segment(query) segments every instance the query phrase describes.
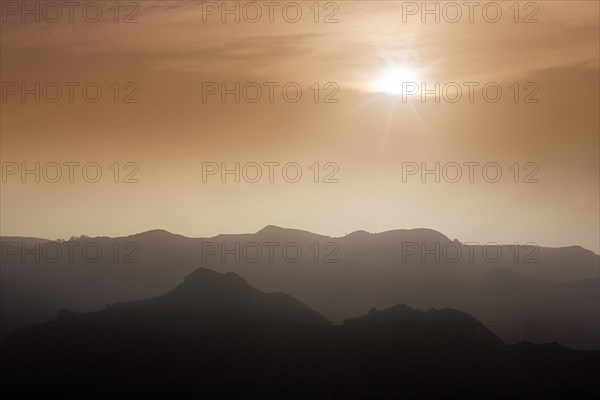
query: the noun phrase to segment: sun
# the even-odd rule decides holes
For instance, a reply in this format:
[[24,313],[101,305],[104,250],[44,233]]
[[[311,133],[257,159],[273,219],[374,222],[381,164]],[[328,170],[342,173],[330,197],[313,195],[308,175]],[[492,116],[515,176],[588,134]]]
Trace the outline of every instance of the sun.
[[397,66],[392,66],[383,71],[377,80],[371,84],[371,91],[375,92],[384,93],[395,95],[402,95],[404,90],[410,87],[413,92],[420,86],[422,81],[418,70],[413,67],[406,65],[401,65]]

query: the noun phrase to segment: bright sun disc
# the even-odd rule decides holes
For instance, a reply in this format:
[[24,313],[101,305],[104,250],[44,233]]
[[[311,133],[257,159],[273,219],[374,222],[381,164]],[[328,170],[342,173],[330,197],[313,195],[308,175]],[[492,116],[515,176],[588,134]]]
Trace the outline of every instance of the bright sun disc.
[[375,92],[379,92],[397,95],[401,95],[403,92],[403,85],[413,83],[419,86],[421,81],[417,72],[413,68],[406,66],[399,66],[395,67],[392,67],[384,71],[379,79],[371,85],[371,90]]

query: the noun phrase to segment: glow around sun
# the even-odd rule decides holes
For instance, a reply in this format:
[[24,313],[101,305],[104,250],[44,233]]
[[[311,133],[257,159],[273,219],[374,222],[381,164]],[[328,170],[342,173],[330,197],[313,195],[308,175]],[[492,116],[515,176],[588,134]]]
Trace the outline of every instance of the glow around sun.
[[384,93],[395,95],[402,95],[403,89],[407,87],[406,85],[411,84],[421,85],[422,79],[419,75],[419,71],[410,66],[404,65],[400,66],[393,66],[388,68],[381,72],[376,81],[371,84],[371,91],[375,92]]

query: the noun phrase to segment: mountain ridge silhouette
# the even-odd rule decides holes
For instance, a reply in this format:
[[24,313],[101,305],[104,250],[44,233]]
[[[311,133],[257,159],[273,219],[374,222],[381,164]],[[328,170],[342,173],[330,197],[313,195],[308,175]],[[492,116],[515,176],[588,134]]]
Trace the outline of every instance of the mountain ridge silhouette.
[[[492,396],[559,395],[599,392],[593,378],[596,374],[600,353],[575,351],[560,346],[528,344],[506,345],[467,313],[451,309],[419,311],[405,305],[398,305],[379,311],[373,309],[367,314],[333,325],[302,303],[283,293],[266,293],[254,288],[238,275],[197,268],[172,290],[155,298],[111,304],[103,310],[87,313],[60,311],[55,320],[16,331],[0,343],[2,354],[0,381],[5,393],[36,396],[56,392],[64,396],[80,394],[83,389],[93,397],[105,396],[116,391],[123,395],[142,395],[153,398],[170,394],[262,398],[353,398],[365,396],[372,398],[392,398],[467,393]],[[294,326],[296,334],[285,336],[286,328],[275,332],[278,340],[259,340],[253,335],[245,336],[236,326],[250,323],[254,330],[264,322],[281,327]],[[443,336],[443,326],[462,327],[471,325],[482,328],[483,335],[464,339]],[[316,326],[320,335],[303,336],[297,332],[313,333]],[[407,336],[398,328],[409,326]]]
[[[0,267],[2,278],[0,285],[2,335],[21,325],[36,323],[52,318],[59,309],[90,311],[119,300],[143,299],[157,295],[176,285],[197,266],[209,266],[221,272],[236,272],[255,287],[267,292],[280,291],[292,295],[332,321],[339,322],[368,311],[369,307],[384,308],[403,303],[418,308],[452,308],[466,311],[483,322],[501,325],[503,340],[513,344],[525,339],[537,342],[557,342],[572,348],[600,349],[599,296],[600,256],[579,247],[552,248],[503,245],[491,251],[501,251],[502,256],[497,263],[483,258],[484,246],[468,246],[430,229],[404,229],[375,233],[359,231],[337,238],[269,225],[255,233],[220,235],[210,238],[190,238],[163,230],[155,230],[120,238],[78,238],[74,262],[34,261],[30,254],[23,263],[19,254],[21,241],[30,252],[35,240],[0,237],[1,243],[10,242],[19,248]],[[426,254],[437,245],[463,251],[463,258],[454,262]],[[101,247],[103,258],[96,263],[81,258],[81,249],[88,244]],[[408,256],[402,246],[407,243],[423,246],[423,254]],[[256,263],[248,259],[257,248],[263,253]],[[538,327],[523,334],[521,327],[532,324]],[[301,252],[300,260],[291,260],[297,247]],[[289,243],[290,256],[283,258],[283,248]],[[537,258],[537,263],[526,262],[531,253]],[[473,262],[468,258],[469,251],[474,254]],[[271,250],[268,243],[277,243]]]

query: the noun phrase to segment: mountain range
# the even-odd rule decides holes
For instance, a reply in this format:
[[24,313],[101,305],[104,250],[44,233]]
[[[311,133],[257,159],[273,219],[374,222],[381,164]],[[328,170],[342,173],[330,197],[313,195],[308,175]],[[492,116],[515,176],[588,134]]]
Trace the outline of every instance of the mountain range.
[[[254,287],[268,292],[279,291],[290,294],[334,323],[366,313],[372,306],[381,309],[403,304],[422,309],[437,308],[455,308],[471,314],[506,343],[529,341],[535,343],[555,342],[574,349],[600,349],[600,256],[581,247],[547,248],[529,244],[518,245],[466,244],[429,229],[396,230],[373,234],[360,231],[336,238],[298,230],[268,226],[253,234],[220,235],[210,238],[190,238],[159,230],[123,237],[75,238],[64,243],[33,238],[0,237],[2,252],[0,306],[3,336],[20,326],[38,323],[53,318],[58,310],[92,311],[110,303],[142,299],[159,295],[178,284],[184,277],[200,266],[223,272],[233,272],[244,278]],[[56,248],[62,248],[62,257],[54,257]],[[73,249],[71,259],[67,257],[69,249]],[[99,248],[102,257],[96,257]]]
[[571,350],[556,344],[537,345],[526,342],[509,346],[470,314],[451,309],[417,310],[403,304],[380,310],[372,309],[364,315],[334,324],[296,299],[284,293],[266,293],[251,286],[240,275],[197,268],[172,290],[151,299],[106,304],[104,310],[82,313],[62,309],[52,321],[17,329],[1,342],[2,359],[0,379],[4,395],[26,397],[59,394],[63,397],[103,398],[116,395],[150,398],[182,396],[239,398],[358,398],[429,398],[440,395],[465,397],[480,396],[495,398],[553,397],[584,394],[591,397],[598,394],[597,378],[600,352]]

